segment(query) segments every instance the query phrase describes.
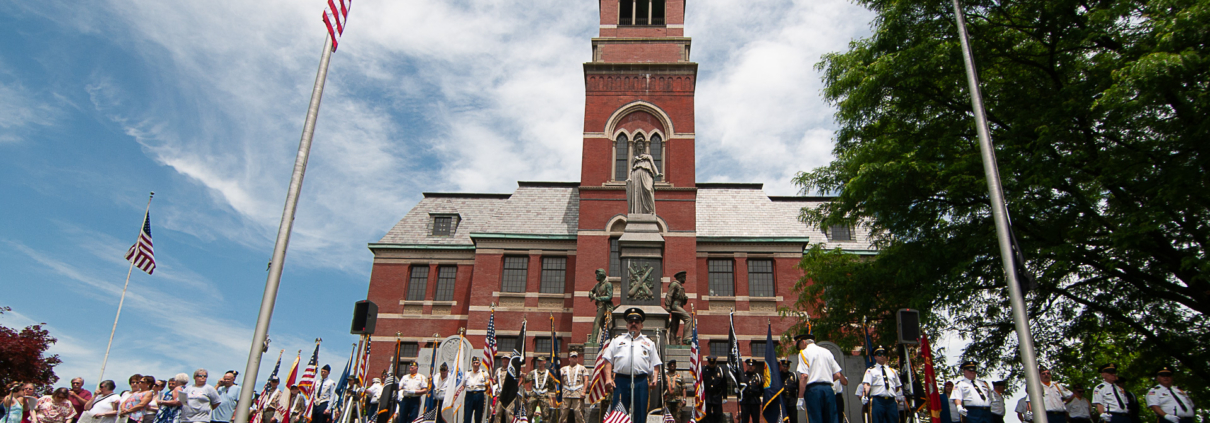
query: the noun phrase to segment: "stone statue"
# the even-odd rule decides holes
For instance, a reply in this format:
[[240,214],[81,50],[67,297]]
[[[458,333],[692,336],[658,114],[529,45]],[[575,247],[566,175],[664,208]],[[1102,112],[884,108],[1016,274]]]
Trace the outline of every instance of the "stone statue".
[[[667,326],[669,341],[671,345],[680,345],[689,342],[693,327],[693,323],[690,315],[684,310],[683,305],[687,303],[688,299],[684,286],[686,275],[686,271],[680,271],[675,274],[667,292],[664,303],[669,315]],[[683,323],[685,328],[681,337],[676,336],[678,329]]]
[[589,335],[588,343],[593,343],[597,342],[596,338],[599,334],[603,325],[607,324],[608,319],[612,319],[612,315],[614,308],[613,299],[614,295],[612,283],[606,280],[606,270],[599,268],[596,272],[597,283],[589,293],[590,300],[596,303],[597,307],[596,317],[594,318],[593,330]]
[[629,281],[629,286],[627,294],[627,299],[640,301],[654,298],[652,286],[653,280],[652,272],[654,271],[650,264],[644,263],[641,267],[632,263],[628,269]]
[[645,140],[639,139],[635,141],[635,149],[637,153],[633,160],[633,164],[627,182],[628,214],[655,214],[654,185],[655,176],[662,176],[647,148],[648,144]]

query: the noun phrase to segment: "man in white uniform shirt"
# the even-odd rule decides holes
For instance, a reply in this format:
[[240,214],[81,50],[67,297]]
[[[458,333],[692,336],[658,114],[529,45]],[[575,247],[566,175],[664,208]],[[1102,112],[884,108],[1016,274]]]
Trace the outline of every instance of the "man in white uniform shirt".
[[590,377],[590,372],[587,368],[580,364],[580,359],[578,351],[571,351],[568,358],[570,365],[560,368],[560,375],[563,382],[562,388],[563,400],[561,405],[564,417],[569,414],[575,416],[575,423],[586,423],[583,414],[583,404],[582,399],[585,393],[587,382]]
[[955,384],[951,398],[959,415],[965,417],[965,423],[991,423],[990,402],[991,387],[989,383],[976,377],[976,364],[972,361],[965,361],[961,367],[964,377]]
[[379,401],[384,387],[380,378],[372,378],[372,384],[367,389],[366,393],[369,398],[369,403],[366,409],[365,415],[370,418],[376,417],[379,405]]
[[[448,376],[448,366],[446,363],[442,363],[439,367],[439,374],[434,375],[432,384],[433,388],[433,397],[436,402],[436,407],[441,407],[443,403],[446,393],[445,387]],[[436,423],[445,423],[443,415],[445,413],[438,412]]]
[[329,405],[333,397],[336,383],[328,377],[331,369],[329,365],[325,364],[320,371],[320,377],[321,381],[317,384],[319,388],[317,401],[312,410],[312,423],[329,423],[331,420],[332,410],[329,409]]
[[992,382],[993,389],[991,397],[990,411],[992,415],[992,423],[1004,423],[1004,419],[1006,412],[1005,401],[1003,395],[1004,391],[1006,388],[1006,382],[1002,380]]
[[847,380],[841,372],[841,368],[835,359],[831,352],[815,344],[815,336],[811,333],[796,335],[795,340],[799,349],[799,363],[797,369],[799,376],[799,398],[797,404],[798,409],[807,411],[808,421],[814,423],[839,423],[836,399],[833,387],[834,381],[841,380],[843,384],[847,385]]
[[627,332],[611,341],[608,348],[601,352],[605,361],[606,389],[613,393],[612,408],[621,407],[629,411],[632,421],[640,422],[646,421],[649,388],[654,386],[658,378],[651,375],[657,375],[662,363],[654,342],[641,333],[645,319],[645,312],[635,306],[624,311],[623,315],[627,323]]
[[465,402],[466,408],[463,421],[465,423],[482,423],[485,404],[485,392],[488,388],[490,384],[490,376],[486,370],[482,368],[480,358],[476,356],[472,358],[471,362],[472,368],[465,376],[466,396]]
[[874,350],[875,365],[866,370],[862,380],[862,391],[861,395],[863,404],[870,403],[871,422],[876,423],[898,423],[898,407],[897,403],[903,399],[902,383],[899,379],[896,370],[887,368],[887,350],[880,346]]
[[418,373],[418,365],[415,361],[408,364],[408,373],[401,377],[399,381],[398,402],[399,400],[399,417],[396,423],[410,423],[416,419],[420,411],[420,398],[429,392],[428,378],[423,375]]
[[1039,368],[1040,379],[1044,396],[1045,411],[1049,423],[1066,423],[1067,414],[1066,405],[1073,393],[1061,384],[1052,380],[1052,371],[1044,366]]
[[1161,423],[1190,423],[1194,421],[1195,410],[1194,405],[1187,392],[1173,385],[1173,369],[1167,365],[1157,371],[1156,379],[1158,384],[1149,391],[1146,397],[1147,406],[1159,416]]
[[1032,422],[1033,420],[1032,412],[1030,410],[1030,404],[1028,395],[1019,399],[1019,400],[1015,408],[1018,418],[1022,422]]
[[1066,405],[1069,423],[1091,423],[1091,402],[1084,396],[1085,390],[1081,385],[1074,385],[1072,388],[1073,395]]
[[1116,365],[1112,362],[1098,368],[1104,381],[1093,389],[1092,403],[1100,416],[1100,420],[1109,423],[1132,423],[1128,413],[1128,398],[1125,391],[1116,386],[1117,376]]

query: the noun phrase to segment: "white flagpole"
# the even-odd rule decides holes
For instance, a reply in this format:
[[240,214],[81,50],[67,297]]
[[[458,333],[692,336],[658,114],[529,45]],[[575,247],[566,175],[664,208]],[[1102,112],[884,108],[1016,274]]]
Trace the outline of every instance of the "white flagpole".
[[[266,351],[265,342],[275,303],[298,201],[309,156],[314,129],[318,114],[333,44],[330,33],[326,38],[309,105],[281,220],[264,293],[245,370],[244,386],[255,386],[262,354]],[[245,389],[240,394],[236,408],[234,423],[248,423],[249,408],[252,403],[253,390]]]
[[[977,134],[991,201],[991,210],[997,233],[998,243],[1008,286],[1010,301],[1012,307],[1015,330],[1018,337],[1018,346],[1025,375],[1028,396],[1033,404],[1044,404],[1044,399],[1034,342],[1030,329],[1022,291],[1018,279],[1018,274],[1012,250],[1011,229],[994,150],[987,122],[977,74],[966,28],[964,15],[959,0],[952,0],[966,70]],[[1034,423],[1048,423],[1046,413],[1034,413]]]
[[[134,260],[129,260],[130,264],[122,292],[109,339],[98,379],[98,390],[103,377],[107,362],[116,328],[124,302],[124,298],[127,290],[134,265]],[[150,192],[143,223],[139,226],[139,234],[134,245],[136,249],[141,239],[143,229],[147,223],[149,208],[154,192]]]

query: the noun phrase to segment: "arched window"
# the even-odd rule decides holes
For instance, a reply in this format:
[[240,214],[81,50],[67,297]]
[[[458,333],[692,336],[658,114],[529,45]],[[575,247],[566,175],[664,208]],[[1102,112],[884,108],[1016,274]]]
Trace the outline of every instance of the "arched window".
[[620,181],[625,181],[628,177],[628,168],[629,152],[628,148],[629,144],[627,136],[624,134],[619,134],[615,142],[615,180]]
[[651,141],[649,149],[654,161],[655,167],[660,171],[661,175],[655,177],[654,181],[662,181],[664,169],[662,165],[663,151],[663,144],[660,135],[655,134],[651,136]]

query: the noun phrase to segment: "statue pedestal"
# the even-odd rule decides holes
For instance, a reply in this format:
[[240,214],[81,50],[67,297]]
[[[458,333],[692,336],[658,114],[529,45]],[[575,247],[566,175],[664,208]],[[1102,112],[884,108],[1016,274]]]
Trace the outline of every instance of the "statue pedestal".
[[[628,214],[627,224],[623,234],[619,239],[620,255],[622,267],[621,283],[622,293],[620,305],[615,313],[620,313],[630,306],[655,306],[666,317],[666,312],[662,309],[661,292],[663,275],[662,260],[664,240],[659,230],[656,216],[652,214]],[[644,309],[648,314],[648,323],[653,321],[651,311]]]

